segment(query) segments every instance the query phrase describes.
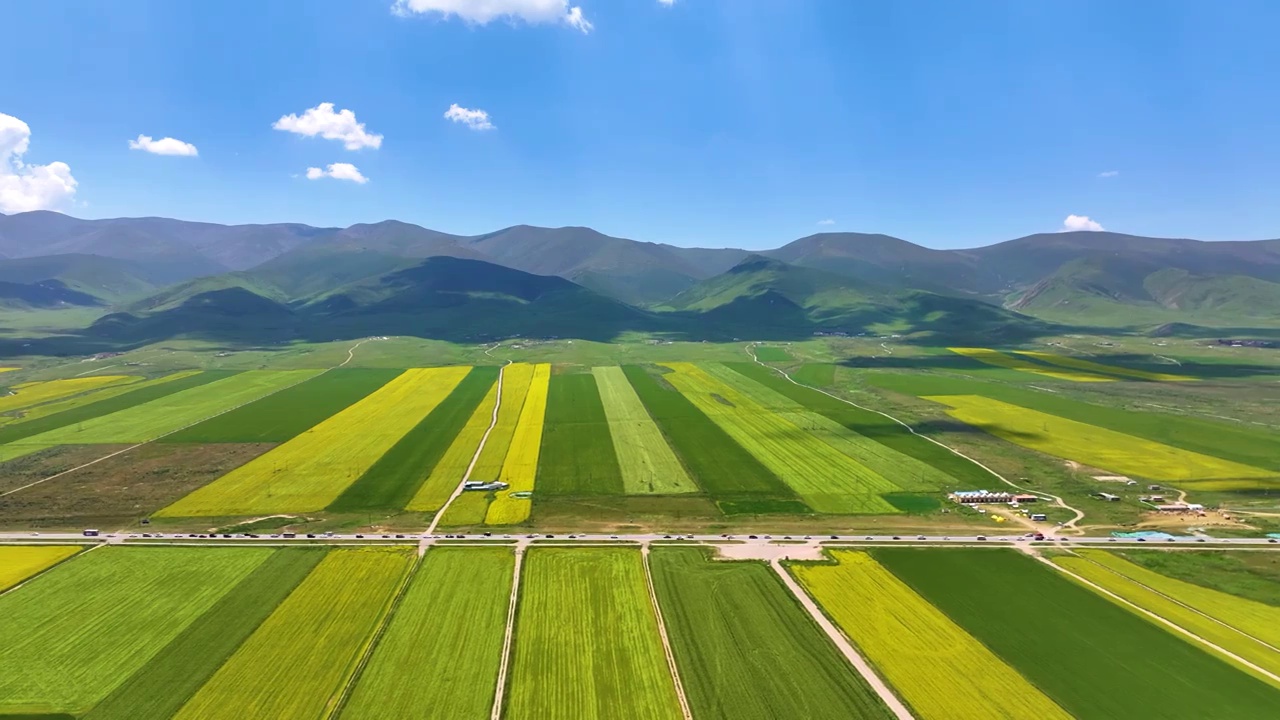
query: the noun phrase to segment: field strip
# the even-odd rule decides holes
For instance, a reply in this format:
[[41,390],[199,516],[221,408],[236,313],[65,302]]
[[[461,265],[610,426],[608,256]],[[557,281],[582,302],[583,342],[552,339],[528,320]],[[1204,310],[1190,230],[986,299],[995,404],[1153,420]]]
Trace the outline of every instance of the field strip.
[[[0,596],[14,591],[73,558],[82,556],[95,549],[107,546],[104,544],[98,544],[79,551],[61,559],[31,574],[24,577],[18,582],[7,587],[0,588]],[[0,552],[4,549],[0,547]]]
[[73,377],[81,377],[93,373],[112,368],[120,366],[117,364],[115,364],[89,370],[78,374]]
[[[451,504],[463,491],[463,487],[470,477],[479,459],[489,437],[497,423],[502,402],[502,388],[506,367],[512,363],[509,359],[507,364],[500,369],[497,381],[495,401],[490,424],[483,435],[471,460],[463,476],[446,502],[435,514],[427,531],[427,536],[434,535],[438,524]],[[420,554],[425,551],[425,545],[419,549]],[[519,558],[517,558],[517,569],[519,564]]]
[[1172,382],[1195,381],[1194,377],[1138,370],[1121,366],[1103,364],[1067,355],[1061,355],[1039,351],[1019,350],[1013,350],[1015,354],[1041,361],[1052,365],[1091,372],[1100,374],[1159,382]]
[[789,374],[782,370],[768,365],[756,357],[753,344],[748,344],[745,349],[754,362],[779,374],[794,384],[814,390],[837,400],[866,411],[878,414],[898,424],[913,434],[949,451],[981,468],[1005,484],[1021,492],[1053,500],[1057,506],[1069,510],[1076,516],[1062,525],[1063,529],[1076,529],[1076,524],[1085,517],[1085,513],[1067,504],[1061,497],[1038,491],[1030,490],[1019,486],[981,462],[927,435],[919,433],[910,425],[897,418],[882,411],[864,406],[821,389],[798,382]]
[[1041,375],[1046,377],[1074,382],[1114,382],[1116,378],[1080,371],[1059,369],[1035,363],[992,349],[985,348],[949,347],[949,351],[984,364],[996,367]]
[[1240,634],[1276,653],[1280,653],[1280,648],[1255,635],[1248,631],[1203,611],[1198,608],[1126,574],[1097,561],[1091,557],[1083,555],[1078,556],[1095,566],[1099,567],[1145,590],[1161,597],[1209,621],[1222,626]]
[[1280,685],[1280,675],[1273,673],[1153,612],[1149,611],[1111,591],[1039,555],[1031,555],[1037,560],[1102,594],[1110,599],[1175,631],[1192,639],[1217,653],[1242,665]]
[[656,619],[659,634],[671,675],[684,720],[692,720],[692,715],[674,656],[664,620],[654,587],[649,557],[650,553],[650,543],[644,543],[641,548],[642,559],[647,589]]
[[491,711],[491,720],[500,720],[502,713],[505,692],[511,657],[515,622],[521,578],[521,573],[526,545],[520,542],[515,549],[515,560],[512,585],[510,593],[502,651],[493,705]]
[[376,628],[366,643],[347,680],[340,688],[330,703],[324,718],[337,718],[346,705],[381,639],[390,625],[416,573],[421,566],[422,554],[418,554],[409,569],[404,575],[400,585],[392,597]]
[[770,561],[771,566],[791,592],[815,621],[885,704],[893,715],[900,720],[914,720],[914,717],[907,708],[853,646],[846,636],[825,615],[810,596],[802,589],[781,564],[779,559],[775,558]]
[[[297,382],[273,391],[267,394],[239,404],[193,422],[153,438],[73,468],[0,494],[3,497],[57,478],[63,476],[145,445],[155,442],[163,438],[186,429],[206,420],[222,415],[299,384],[325,373],[329,369],[325,369],[319,373],[305,377]],[[351,348],[347,360],[337,367],[345,366],[352,359],[354,350],[366,341],[361,341]]]

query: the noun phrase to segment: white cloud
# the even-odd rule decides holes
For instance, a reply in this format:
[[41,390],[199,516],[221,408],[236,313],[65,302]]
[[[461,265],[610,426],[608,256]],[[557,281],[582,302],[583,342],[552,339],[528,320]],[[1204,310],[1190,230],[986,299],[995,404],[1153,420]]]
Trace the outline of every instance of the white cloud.
[[326,170],[316,167],[309,167],[306,172],[307,179],[312,180],[321,179],[327,177],[333,179],[351,181],[362,185],[370,181],[351,163],[334,163],[328,165]]
[[364,124],[358,122],[353,111],[344,109],[334,113],[334,103],[324,102],[313,108],[308,109],[300,116],[293,114],[283,116],[272,125],[274,129],[291,132],[308,137],[319,136],[326,139],[343,141],[345,148],[349,150],[358,150],[366,147],[379,148],[384,136],[367,132]]
[[70,200],[74,195],[78,184],[66,163],[54,162],[44,165],[23,164],[22,157],[28,150],[31,133],[29,125],[17,118],[0,112],[0,212],[12,213],[55,208]]
[[454,102],[444,114],[445,118],[457,123],[466,124],[470,129],[480,131],[495,129],[486,111],[479,109],[470,109],[462,107]]
[[1108,170],[1110,171],[1105,171],[1098,174],[1098,178],[1109,178],[1118,176],[1121,173],[1117,170]]
[[499,18],[518,19],[532,24],[543,23],[563,23],[588,34],[594,27],[585,17],[580,7],[570,7],[568,0],[395,0],[391,10],[395,15],[406,16],[417,14],[433,14],[445,17],[456,16],[467,22],[483,25]]
[[1104,231],[1103,226],[1099,223],[1086,216],[1071,214],[1065,218],[1061,232],[1080,231]]
[[817,225],[822,226],[834,226],[837,222],[833,219],[825,219],[817,222]]
[[671,6],[674,4],[675,0],[658,0],[659,3],[665,6]]
[[196,146],[168,136],[157,141],[149,136],[140,134],[136,140],[129,140],[130,149],[139,150],[158,155],[185,156],[197,156],[198,152]]

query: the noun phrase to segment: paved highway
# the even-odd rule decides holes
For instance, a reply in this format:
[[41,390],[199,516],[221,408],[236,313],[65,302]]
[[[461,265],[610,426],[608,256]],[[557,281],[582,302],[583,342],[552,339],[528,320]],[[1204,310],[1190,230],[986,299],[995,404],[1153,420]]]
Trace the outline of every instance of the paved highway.
[[644,544],[667,541],[680,541],[698,543],[732,543],[770,545],[791,543],[804,544],[883,544],[888,543],[946,545],[986,543],[995,544],[1032,543],[1039,545],[1106,545],[1110,544],[1183,545],[1207,544],[1212,545],[1280,547],[1280,541],[1270,538],[1215,538],[1187,537],[1141,540],[1103,536],[1045,536],[1041,541],[1030,535],[826,535],[728,534],[724,535],[692,534],[634,534],[540,533],[435,534],[421,533],[364,533],[358,534],[302,533],[225,534],[116,532],[90,536],[79,533],[0,532],[0,542],[103,542],[111,544],[142,543],[158,540],[181,541],[185,543],[216,542],[274,543],[305,542],[347,543],[365,541],[386,541],[422,544],[432,544],[438,541],[488,542],[499,541],[547,542],[570,541],[590,543],[623,543]]

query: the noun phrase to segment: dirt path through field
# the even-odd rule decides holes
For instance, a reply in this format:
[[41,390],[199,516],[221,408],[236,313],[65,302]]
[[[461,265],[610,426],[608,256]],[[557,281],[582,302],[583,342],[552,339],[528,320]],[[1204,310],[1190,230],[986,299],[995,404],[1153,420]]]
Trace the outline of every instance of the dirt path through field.
[[692,720],[692,716],[671,646],[663,617],[653,583],[649,560],[650,544],[646,542],[641,547],[642,560],[648,593],[657,623],[660,637],[684,720]]
[[877,694],[898,720],[913,720],[912,714],[858,652],[841,630],[832,623],[817,605],[784,568],[779,559],[773,559],[769,563],[795,597],[869,685]]
[[1085,513],[1067,504],[1061,497],[1054,495],[1021,487],[1006,478],[988,466],[956,449],[929,436],[919,433],[907,423],[885,412],[864,406],[821,389],[797,381],[788,373],[778,368],[769,365],[759,360],[754,351],[755,343],[749,343],[745,349],[747,353],[755,363],[776,372],[793,384],[819,392],[832,398],[863,410],[876,413],[900,425],[911,433],[945,449],[958,456],[973,463],[1005,484],[1019,491],[1052,500],[1055,505],[1071,511],[1075,515],[1072,519],[1064,523],[1061,529],[1077,530],[1076,524],[1085,518]]
[[[500,368],[495,396],[495,403],[492,413],[490,424],[483,435],[463,476],[446,502],[435,514],[426,534],[430,536],[435,534],[437,526],[454,500],[461,494],[466,483],[470,478],[491,433],[496,426],[502,401],[502,395],[503,381],[506,367],[510,365],[512,361],[508,360],[507,364]],[[425,551],[425,544],[420,547],[420,553]]]
[[1087,586],[1115,601],[1203,645],[1247,667],[1279,684],[1280,676],[1275,674],[1165,618],[1138,605],[1069,570],[1039,555],[1033,555],[1037,560]]
[[521,577],[522,567],[525,551],[529,543],[525,541],[519,541],[515,548],[515,560],[504,639],[503,648],[497,680],[494,700],[491,712],[491,720],[500,720],[509,670],[514,632],[514,627]]

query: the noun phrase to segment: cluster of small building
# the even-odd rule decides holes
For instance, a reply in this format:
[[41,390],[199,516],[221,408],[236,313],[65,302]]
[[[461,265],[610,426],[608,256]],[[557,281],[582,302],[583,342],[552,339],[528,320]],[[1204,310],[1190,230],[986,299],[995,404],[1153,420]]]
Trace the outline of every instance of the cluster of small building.
[[947,497],[954,502],[962,504],[983,504],[987,503],[1010,504],[1018,504],[1038,501],[1038,496],[1029,494],[1019,494],[1004,492],[992,492],[985,490],[974,490],[970,491],[954,491]]
[[481,481],[468,481],[463,484],[463,491],[498,491],[507,489],[510,486],[506,483],[501,481],[491,481],[487,482]]

